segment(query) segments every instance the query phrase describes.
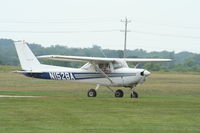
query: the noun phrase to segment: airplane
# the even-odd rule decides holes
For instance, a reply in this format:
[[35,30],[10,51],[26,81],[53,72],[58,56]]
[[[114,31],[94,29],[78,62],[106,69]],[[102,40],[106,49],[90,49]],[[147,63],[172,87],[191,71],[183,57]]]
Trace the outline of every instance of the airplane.
[[[93,57],[73,56],[55,55],[51,55],[35,56],[32,52],[25,41],[15,41],[14,43],[16,48],[17,54],[21,65],[22,71],[15,71],[16,73],[20,73],[26,76],[34,78],[46,79],[51,80],[60,80],[74,82],[82,83],[95,84],[96,88],[88,90],[87,97],[97,97],[97,90],[102,86],[106,86],[113,93],[116,98],[120,98],[124,96],[122,89],[118,89],[115,91],[110,87],[122,87],[129,88],[131,91],[130,98],[138,98],[139,96],[135,90],[136,86],[143,83],[151,73],[148,70],[136,68],[130,68],[127,64],[127,62],[134,62],[138,63],[147,62],[168,62],[172,59],[168,59],[136,58],[109,58]],[[72,61],[85,62],[86,64],[79,68],[74,68],[57,66],[42,64],[37,59],[46,59],[64,61]]]

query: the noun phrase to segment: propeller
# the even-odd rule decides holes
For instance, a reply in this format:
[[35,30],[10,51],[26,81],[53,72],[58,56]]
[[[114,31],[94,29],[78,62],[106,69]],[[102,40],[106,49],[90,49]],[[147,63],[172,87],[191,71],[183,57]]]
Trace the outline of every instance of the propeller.
[[148,76],[151,74],[149,71],[145,70],[141,72],[140,75],[143,76],[147,77]]
[[146,82],[145,81],[148,75],[149,76],[151,73],[149,71],[145,70],[141,72],[140,75],[143,76],[141,80],[140,79],[140,83]]

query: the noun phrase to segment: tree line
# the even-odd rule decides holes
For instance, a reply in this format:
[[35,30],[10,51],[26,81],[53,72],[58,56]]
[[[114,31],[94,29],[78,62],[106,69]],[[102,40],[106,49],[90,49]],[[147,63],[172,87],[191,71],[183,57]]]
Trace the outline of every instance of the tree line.
[[[147,63],[137,64],[137,67],[145,68],[152,71],[173,71],[186,72],[191,71],[196,72],[200,72],[200,54],[193,53],[185,51],[177,53],[173,52],[175,51],[148,52],[142,49],[137,49],[133,50],[127,50],[127,58],[170,58],[174,60],[172,62],[160,63]],[[39,56],[40,55],[44,55],[55,54],[64,55],[81,56],[98,57],[123,58],[123,50],[102,49],[100,46],[96,45],[92,45],[91,47],[85,48],[72,48],[67,46],[57,45],[53,45],[49,47],[43,47],[42,45],[38,44],[28,44],[31,49],[35,55]],[[15,49],[13,40],[9,39],[0,39],[0,64],[3,65],[11,65],[15,66],[19,65],[19,62],[16,51]],[[84,64],[83,63],[77,62],[66,62],[60,61],[44,60],[40,60],[40,62],[46,64],[63,66],[72,67],[79,67]],[[131,64],[130,62],[129,66],[131,67],[135,67],[136,63]]]

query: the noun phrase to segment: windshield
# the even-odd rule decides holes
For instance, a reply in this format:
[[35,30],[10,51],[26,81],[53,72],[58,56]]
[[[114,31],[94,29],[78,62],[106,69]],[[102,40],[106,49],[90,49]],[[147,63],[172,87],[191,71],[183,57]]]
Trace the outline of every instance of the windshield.
[[113,68],[116,69],[122,68],[123,66],[121,62],[114,62],[113,64]]

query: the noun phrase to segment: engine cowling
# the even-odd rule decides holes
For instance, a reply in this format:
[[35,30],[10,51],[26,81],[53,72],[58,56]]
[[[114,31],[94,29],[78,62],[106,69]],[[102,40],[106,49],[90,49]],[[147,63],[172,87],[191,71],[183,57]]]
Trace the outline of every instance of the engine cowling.
[[141,72],[140,73],[140,74],[142,77],[139,82],[141,83],[145,82],[147,78],[151,73],[149,71],[145,70]]

